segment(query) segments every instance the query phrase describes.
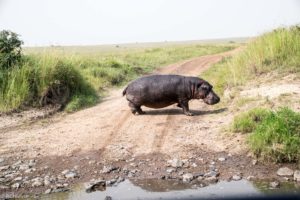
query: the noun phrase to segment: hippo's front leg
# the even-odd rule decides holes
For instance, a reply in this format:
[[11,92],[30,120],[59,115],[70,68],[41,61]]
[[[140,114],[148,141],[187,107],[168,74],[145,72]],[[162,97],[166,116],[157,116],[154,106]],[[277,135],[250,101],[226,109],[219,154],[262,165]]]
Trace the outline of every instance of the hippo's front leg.
[[183,109],[183,113],[188,116],[194,116],[192,115],[194,114],[189,111],[189,107],[188,100],[181,100],[180,102],[179,100],[179,104],[182,109]]

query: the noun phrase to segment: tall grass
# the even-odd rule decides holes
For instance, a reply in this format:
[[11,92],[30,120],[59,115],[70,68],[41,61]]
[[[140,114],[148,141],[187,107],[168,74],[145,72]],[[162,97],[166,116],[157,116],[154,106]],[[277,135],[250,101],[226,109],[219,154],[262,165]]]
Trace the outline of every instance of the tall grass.
[[62,85],[70,90],[70,96],[65,110],[72,111],[95,104],[103,88],[121,85],[139,75],[149,72],[157,67],[179,61],[180,60],[202,55],[222,52],[233,48],[233,46],[215,45],[191,45],[189,46],[163,47],[147,49],[129,50],[118,52],[91,52],[85,53],[85,51],[81,52],[81,48],[72,52],[65,51],[63,47],[54,49],[50,48],[40,52],[29,51],[32,53],[26,53],[21,63],[7,70],[0,70],[0,112],[5,112],[20,108],[23,106],[39,106],[39,101],[47,89],[56,84]]
[[40,99],[45,91],[54,84],[62,84],[70,90],[70,95],[73,96],[79,94],[83,96],[89,96],[89,98],[97,99],[97,95],[94,89],[82,76],[79,71],[70,64],[64,61],[51,57],[47,57],[46,55],[43,57],[27,57],[21,66],[16,66],[11,69],[1,71],[2,76],[0,88],[1,95],[0,96],[0,110],[4,112],[19,108],[22,106],[37,106]]
[[203,72],[203,77],[209,79],[217,89],[218,92],[222,93],[227,88],[245,84],[248,80],[254,79],[262,74],[271,72],[275,70],[280,74],[295,73],[300,73],[300,26],[294,26],[289,28],[280,28],[268,33],[262,35],[256,38],[251,42],[247,46],[240,54],[231,58],[227,59],[211,68],[204,73]]

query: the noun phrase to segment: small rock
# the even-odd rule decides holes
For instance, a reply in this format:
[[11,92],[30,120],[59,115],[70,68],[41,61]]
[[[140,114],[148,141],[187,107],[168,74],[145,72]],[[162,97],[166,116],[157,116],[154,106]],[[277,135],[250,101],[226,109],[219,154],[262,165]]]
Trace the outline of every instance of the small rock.
[[57,178],[58,180],[63,181],[65,178],[66,177],[62,175],[58,175]]
[[250,181],[254,180],[255,177],[253,176],[248,176],[246,179]]
[[8,165],[4,166],[2,166],[0,167],[0,171],[4,171],[9,169],[11,167]]
[[108,166],[103,166],[103,170],[102,168],[101,173],[109,173],[117,169],[118,169],[118,167]]
[[294,180],[298,182],[300,182],[300,170],[295,170],[294,175]]
[[186,169],[187,168],[190,166],[190,163],[188,159],[184,159],[183,161],[182,159],[183,165]]
[[179,171],[178,174],[180,176],[182,176],[184,173],[184,171]]
[[52,190],[51,188],[49,189],[48,189],[43,193],[47,194],[50,194]]
[[197,164],[196,163],[192,163],[192,165],[191,166],[195,168],[196,166],[197,168]]
[[13,164],[13,166],[17,166],[23,163],[24,162],[20,160],[18,161],[17,162]]
[[275,181],[270,183],[270,187],[275,188],[279,188],[280,184],[278,181]]
[[139,166],[135,163],[130,163],[130,166],[134,167],[138,167]]
[[209,177],[205,178],[205,182],[209,183],[209,184],[218,182],[218,178],[213,176],[214,177]]
[[52,193],[56,193],[69,191],[69,189],[67,188],[56,188],[58,189],[54,189],[50,192]]
[[287,177],[283,177],[284,182],[285,181],[289,181],[291,179]]
[[44,184],[40,181],[36,181],[32,183],[32,187],[38,187],[43,185]]
[[165,171],[168,173],[171,173],[177,171],[173,168],[169,168]]
[[179,159],[175,158],[172,160],[170,160],[168,161],[172,167],[177,168],[178,168],[183,166],[183,162]]
[[194,173],[194,177],[199,177],[199,176],[203,177],[204,175],[204,173],[198,172],[199,173]]
[[126,162],[132,162],[136,159],[133,157],[130,159],[126,160]]
[[61,172],[64,176],[65,175],[71,171],[67,169]]
[[211,171],[209,172],[204,174],[204,177],[218,177],[219,175],[219,173],[215,171]]
[[64,183],[63,186],[64,187],[68,187],[70,185],[68,183]]
[[55,188],[63,188],[64,187],[63,184],[59,183],[58,182],[55,186],[57,187]]
[[5,190],[10,189],[10,187],[5,185],[0,185],[0,190]]
[[182,178],[183,182],[188,182],[192,181],[194,177],[193,174],[189,173],[187,173],[183,175]]
[[91,160],[87,163],[90,165],[92,165],[96,163],[96,161],[95,160]]
[[215,165],[215,162],[213,161],[209,164],[214,165]]
[[76,164],[73,168],[74,170],[78,170],[79,168],[78,164],[77,166]]
[[233,175],[231,179],[235,181],[241,180],[243,178],[241,176],[237,175]]
[[16,181],[21,181],[22,179],[22,177],[17,177],[13,180]]
[[107,181],[106,182],[106,186],[110,186],[117,182],[117,180],[116,179],[112,179]]
[[216,171],[216,169],[215,165],[209,165],[209,169],[212,171]]
[[30,166],[26,164],[23,164],[19,166],[19,170],[26,170],[30,168]]
[[78,177],[78,176],[76,172],[69,171],[71,172],[69,172],[66,174],[65,175],[66,178],[74,178]]
[[258,161],[256,160],[252,160],[252,165],[256,165]]
[[33,158],[32,160],[30,160],[28,165],[30,166],[28,167],[33,167],[36,163],[34,162],[36,162]]
[[51,184],[50,180],[46,180],[48,179],[44,180],[44,184],[45,186],[49,186]]
[[125,179],[122,177],[118,177],[117,181],[115,182],[119,183],[123,182]]
[[226,160],[226,158],[225,157],[221,157],[217,159],[222,162]]
[[204,177],[202,176],[200,176],[196,178],[198,179],[196,180],[200,181],[204,180]]
[[86,183],[84,184],[86,192],[90,193],[91,192],[98,190],[103,191],[106,189],[106,181],[101,179],[97,180],[95,180],[88,183]]
[[36,178],[31,179],[31,182],[38,182],[36,181],[41,182],[44,180],[40,177],[36,177]]
[[112,200],[112,197],[108,196],[106,196],[104,200]]
[[24,171],[26,173],[30,173],[36,171],[36,169],[34,168],[30,168]]
[[277,172],[277,175],[280,176],[292,176],[294,173],[295,172],[287,167],[281,167],[283,168],[279,168]]
[[11,185],[11,188],[18,189],[20,187],[20,183],[13,183],[15,184]]
[[0,163],[4,162],[4,158],[0,158]]

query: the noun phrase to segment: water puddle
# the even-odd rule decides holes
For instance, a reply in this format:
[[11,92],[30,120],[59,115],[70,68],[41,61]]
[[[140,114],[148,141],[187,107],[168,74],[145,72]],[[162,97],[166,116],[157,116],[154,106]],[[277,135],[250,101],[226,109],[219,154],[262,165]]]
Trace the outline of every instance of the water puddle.
[[152,179],[146,180],[133,180],[135,181],[126,180],[120,183],[116,186],[106,187],[106,190],[87,193],[83,185],[78,185],[68,192],[54,193],[47,195],[43,195],[40,199],[47,200],[79,200],[83,199],[88,200],[105,199],[106,196],[110,196],[113,200],[120,199],[128,199],[132,200],[137,199],[165,199],[208,198],[213,199],[213,198],[236,197],[252,197],[260,195],[289,193],[287,194],[299,194],[300,190],[300,185],[292,183],[281,183],[280,188],[270,189],[268,182],[250,182],[246,180],[234,181],[226,182],[228,181],[221,181],[216,184],[213,184],[205,187],[201,187],[198,185],[185,184],[177,181],[173,181]]

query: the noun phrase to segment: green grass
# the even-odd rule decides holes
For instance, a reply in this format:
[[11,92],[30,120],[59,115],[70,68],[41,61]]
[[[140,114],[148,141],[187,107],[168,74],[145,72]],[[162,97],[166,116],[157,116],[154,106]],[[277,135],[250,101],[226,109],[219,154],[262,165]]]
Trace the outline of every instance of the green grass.
[[210,80],[216,89],[216,91],[222,94],[226,88],[230,88],[246,84],[249,80],[253,80],[263,74],[275,71],[282,75],[294,73],[300,76],[300,27],[294,26],[289,28],[280,28],[258,37],[248,44],[245,49],[236,56],[226,59],[212,67],[202,74],[203,78]]
[[0,70],[0,112],[7,112],[25,107],[34,107],[39,106],[39,101],[48,89],[57,85],[61,85],[70,89],[70,95],[66,107],[66,111],[72,111],[96,104],[104,88],[115,86],[120,86],[142,74],[149,73],[154,69],[161,66],[170,64],[181,60],[203,55],[217,53],[229,50],[235,47],[234,45],[204,45],[194,44],[192,45],[158,46],[154,48],[136,48],[119,50],[119,48],[108,51],[99,51],[95,49],[90,50],[88,47],[84,47],[72,49],[63,47],[47,48],[42,50],[34,48],[30,49],[26,48],[25,54],[21,63],[7,70]]
[[257,108],[241,114],[235,117],[232,126],[232,131],[234,132],[249,133],[255,130],[258,124],[264,120],[269,114],[269,111],[265,109],[261,108]]
[[0,110],[5,112],[20,108],[22,106],[38,106],[39,99],[48,88],[54,85],[63,85],[70,89],[70,96],[79,95],[79,94],[83,97],[93,98],[94,102],[98,98],[95,90],[83,77],[78,70],[74,68],[71,64],[61,60],[47,57],[28,57],[19,68],[17,66],[9,70],[5,70],[1,71],[2,79],[3,84],[0,85],[1,92],[0,97]]
[[233,131],[237,132],[250,133],[248,137],[248,143],[250,148],[255,155],[265,160],[268,160],[280,162],[291,162],[300,161],[300,113],[295,112],[287,108],[281,108],[277,111],[273,111],[265,109],[254,109],[235,117],[233,124]]

